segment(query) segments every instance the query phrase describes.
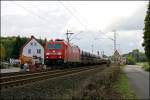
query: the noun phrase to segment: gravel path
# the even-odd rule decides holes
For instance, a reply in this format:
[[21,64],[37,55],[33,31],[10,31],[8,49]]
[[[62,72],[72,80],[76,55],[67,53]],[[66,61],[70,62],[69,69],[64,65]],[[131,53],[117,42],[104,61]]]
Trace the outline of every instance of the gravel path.
[[150,78],[149,76],[149,72],[146,72],[141,69],[141,68],[136,65],[127,65],[126,67],[125,65],[124,71],[128,79],[130,88],[133,89],[133,90],[136,95],[138,99],[150,99],[149,92],[149,82]]

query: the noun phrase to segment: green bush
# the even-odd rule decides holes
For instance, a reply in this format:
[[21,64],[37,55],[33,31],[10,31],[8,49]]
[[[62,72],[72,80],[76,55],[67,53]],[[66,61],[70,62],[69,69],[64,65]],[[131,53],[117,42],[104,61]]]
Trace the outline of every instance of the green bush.
[[144,68],[145,71],[149,71],[150,73],[150,66],[146,63],[145,62],[142,68]]
[[127,59],[127,64],[131,65],[135,65],[136,63],[135,59],[131,56],[128,56]]

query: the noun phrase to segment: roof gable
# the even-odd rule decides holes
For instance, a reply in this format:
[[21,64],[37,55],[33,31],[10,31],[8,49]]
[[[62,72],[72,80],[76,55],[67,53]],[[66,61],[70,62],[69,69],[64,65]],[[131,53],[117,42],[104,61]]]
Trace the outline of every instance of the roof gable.
[[114,54],[115,55],[120,55],[118,51],[116,50]]
[[27,44],[31,42],[32,39],[33,41],[33,39],[42,47],[43,47],[34,36],[31,36],[30,40],[29,38],[28,41],[21,47],[20,56],[22,54],[23,50],[23,49]]

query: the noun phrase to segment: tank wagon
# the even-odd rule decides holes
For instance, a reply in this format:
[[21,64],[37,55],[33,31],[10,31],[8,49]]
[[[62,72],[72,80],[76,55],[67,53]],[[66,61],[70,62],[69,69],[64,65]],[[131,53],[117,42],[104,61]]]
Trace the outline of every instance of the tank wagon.
[[76,66],[79,65],[92,65],[96,64],[107,63],[107,60],[105,60],[101,58],[100,57],[100,56],[92,54],[91,53],[80,50],[81,49],[77,46],[71,44],[61,39],[55,39],[57,40],[52,40],[46,43],[45,48],[45,64],[48,65],[73,65],[71,66],[76,65]]

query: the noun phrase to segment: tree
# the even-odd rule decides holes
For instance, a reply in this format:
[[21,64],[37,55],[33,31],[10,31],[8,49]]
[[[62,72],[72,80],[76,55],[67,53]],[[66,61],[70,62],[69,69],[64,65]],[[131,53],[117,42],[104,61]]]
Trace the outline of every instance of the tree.
[[144,40],[143,44],[145,51],[145,53],[148,59],[148,61],[150,66],[150,0],[148,6],[147,14],[145,18],[145,22],[144,33],[144,37],[143,35]]
[[5,49],[3,45],[4,44],[0,44],[0,60],[3,61],[5,57]]
[[147,57],[146,59],[145,53],[141,52],[139,52],[139,62],[147,62]]
[[131,65],[135,65],[136,61],[135,60],[132,56],[128,56],[127,59],[127,64]]
[[21,39],[19,35],[16,39],[16,41],[15,41],[12,54],[13,54],[13,58],[17,59],[19,55],[20,47]]
[[139,62],[140,60],[139,54],[139,50],[138,49],[134,49],[132,52],[132,57],[136,60],[134,61]]
[[20,52],[22,46],[27,42],[27,38],[20,38],[20,36],[18,36],[17,38],[16,36],[16,41],[15,41],[12,53],[13,54],[13,58],[18,59]]
[[47,39],[45,37],[44,41],[43,45],[42,43],[43,46],[44,48],[47,42]]

